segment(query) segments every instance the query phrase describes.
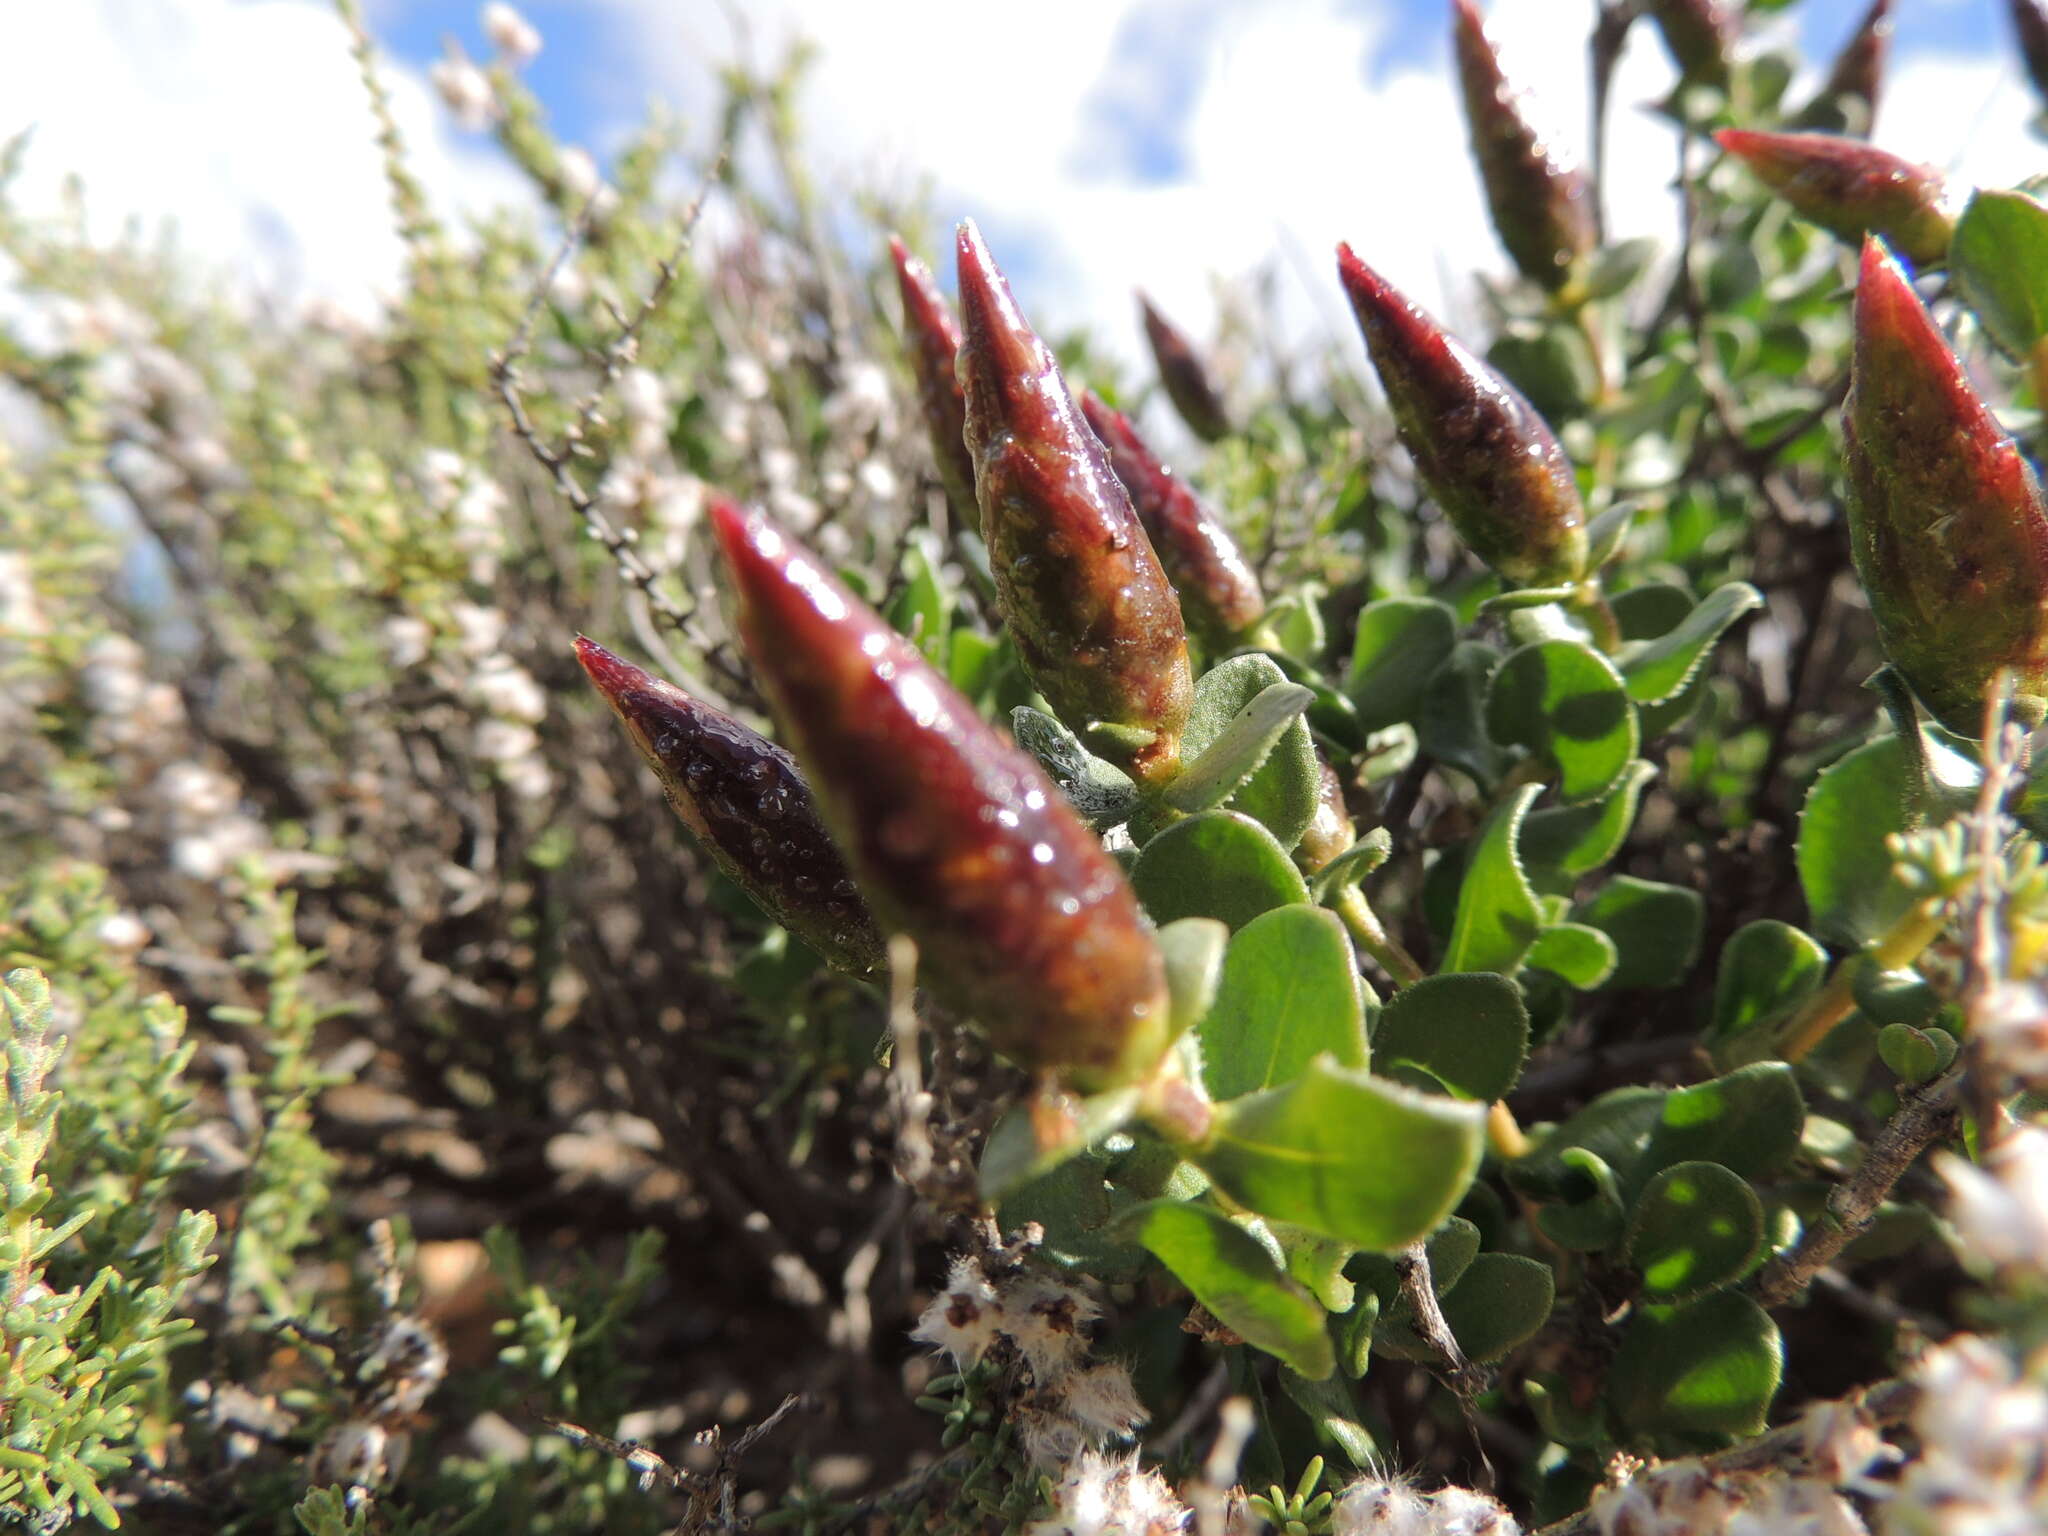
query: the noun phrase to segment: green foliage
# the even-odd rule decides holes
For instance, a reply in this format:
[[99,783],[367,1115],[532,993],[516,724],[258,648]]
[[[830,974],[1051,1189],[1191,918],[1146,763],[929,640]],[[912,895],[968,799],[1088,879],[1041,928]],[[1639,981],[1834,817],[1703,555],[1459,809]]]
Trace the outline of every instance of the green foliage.
[[[1256,558],[1267,616],[1197,668],[1178,775],[1144,785],[1104,758],[1115,731],[1048,713],[1017,659],[981,540],[944,516],[884,281],[845,246],[922,216],[812,186],[793,118],[799,72],[725,75],[715,146],[656,121],[617,156],[590,218],[537,100],[505,61],[490,68],[497,146],[580,245],[546,286],[547,236],[525,213],[447,227],[415,181],[360,41],[409,269],[377,320],[322,325],[218,300],[166,256],[0,207],[7,282],[56,340],[0,316],[0,375],[37,423],[34,453],[0,443],[0,716],[8,1077],[0,1129],[0,1523],[160,1525],[199,1506],[225,1532],[708,1531],[735,1517],[800,1531],[1019,1528],[1040,1517],[1062,1470],[1027,1449],[1058,1398],[1048,1360],[1002,1341],[922,1387],[933,1421],[893,1422],[906,1318],[960,1234],[1004,1286],[1079,1285],[1081,1347],[1132,1377],[1184,1480],[1212,1438],[1213,1381],[1251,1405],[1250,1507],[1289,1536],[1326,1536],[1336,1505],[1323,1458],[1470,1478],[1460,1421],[1479,1426],[1515,1509],[1577,1509],[1619,1448],[1671,1456],[1737,1444],[1796,1413],[1786,1354],[1863,1384],[1894,1368],[1893,1296],[1960,1326],[2039,1340],[2038,1295],[2001,1260],[1973,1293],[1931,1260],[1941,1190],[1912,1170],[1840,1225],[1885,1130],[1968,1077],[1922,1142],[1984,1155],[1988,1112],[2036,1129],[2040,1076],[1986,998],[2030,997],[2048,956],[2042,774],[1925,721],[1884,660],[1847,584],[1840,399],[1852,381],[1851,259],[1714,156],[1700,129],[1774,124],[1790,61],[1767,54],[1695,76],[1663,111],[1685,124],[1686,261],[1639,241],[1586,254],[1565,289],[1490,283],[1465,346],[1520,386],[1558,435],[1587,509],[1583,579],[1518,589],[1479,565],[1408,467],[1384,404],[1335,362],[1232,381],[1234,431],[1177,468]],[[698,512],[714,490],[767,505],[1032,758],[1119,861],[1155,929],[1174,1042],[1148,1076],[1087,1097],[1011,1071],[972,1026],[911,989],[838,976],[707,869],[568,660],[573,631],[634,644],[680,685],[773,730],[718,605]],[[1947,284],[1923,286],[1972,383],[2038,454],[2048,215],[2031,192],[1978,189],[1956,228]],[[819,1415],[712,1472],[683,1454],[713,1413],[758,1419],[771,1383],[811,1393]],[[844,1498],[806,1458],[868,1437],[937,1458]],[[678,160],[711,176],[735,239],[676,262]],[[1069,381],[1141,403],[1098,337],[1062,343]],[[462,1339],[395,1409],[390,1341]],[[362,1228],[387,1213],[433,1236],[365,1276]],[[1828,1276],[1870,1313],[1852,1338],[1834,1309],[1793,1307],[1834,1238]],[[1269,353],[1256,305],[1228,318],[1228,353]],[[467,1293],[430,1286],[430,1257],[480,1265]],[[2011,817],[1977,802],[1996,775],[2020,780]]]

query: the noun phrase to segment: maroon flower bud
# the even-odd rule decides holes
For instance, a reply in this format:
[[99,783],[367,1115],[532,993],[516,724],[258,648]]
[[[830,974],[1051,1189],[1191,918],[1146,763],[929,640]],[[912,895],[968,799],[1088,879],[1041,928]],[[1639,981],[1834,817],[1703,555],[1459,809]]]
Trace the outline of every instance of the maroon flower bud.
[[1210,443],[1229,435],[1232,427],[1226,408],[1204,361],[1183,333],[1157,311],[1143,292],[1137,293],[1143,327],[1164,387],[1178,414],[1195,434]]
[[1116,476],[1124,486],[1165,573],[1178,594],[1185,622],[1212,650],[1225,650],[1262,616],[1265,606],[1258,579],[1219,517],[1150,448],[1127,417],[1085,390],[1080,401],[1088,424],[1103,445]]
[[805,780],[789,754],[737,720],[709,706],[580,635],[574,643],[579,661],[657,777],[671,806],[725,873],[774,919],[842,970],[864,975],[880,968],[884,952],[882,938],[823,822]]
[[738,624],[758,678],[812,778],[825,816],[883,924],[916,940],[920,975],[936,995],[979,1020],[998,1050],[1086,1092],[1133,1081],[1155,1068],[1169,1043],[1167,993],[1162,956],[1124,874],[1032,759],[998,735],[922,657],[810,555],[764,519],[721,499],[710,512],[736,590]]
[[1791,121],[1791,127],[1848,133],[1868,138],[1874,121],[1893,25],[1890,15],[1891,0],[1875,0],[1857,30],[1838,54],[1825,82],[1809,103]]
[[1822,134],[1783,134],[1727,129],[1715,133],[1716,142],[1739,159],[1804,218],[1846,241],[1861,242],[1865,235],[1878,235],[1917,265],[1939,262],[1946,256],[1955,223],[1943,206],[1946,190],[1941,173],[1855,140]]
[[1584,510],[1571,465],[1544,420],[1518,391],[1364,264],[1347,245],[1339,245],[1339,271],[1392,410],[1402,443],[1415,461],[1420,478],[1472,552],[1508,581],[1529,587],[1574,583],[1585,576],[1588,552]]
[[2031,467],[1977,395],[1906,275],[1877,240],[1864,246],[1856,302],[1852,386],[1844,408],[1847,509],[1852,552],[1885,652],[1930,710],[1950,728],[1974,737],[1980,729],[1985,687],[1998,668],[2012,668],[2019,695],[2048,695],[2048,508]]
[[1740,18],[1720,0],[1648,0],[1647,9],[1661,32],[1664,42],[1684,81],[1718,86],[1725,84],[1740,29]]
[[1178,770],[1179,738],[1193,697],[1184,626],[1177,598],[1103,449],[1076,407],[1051,353],[1026,322],[972,222],[962,224],[958,241],[961,303],[966,330],[958,365],[966,396],[966,441],[975,461],[982,528],[1005,618],[1026,670],[1057,715],[1140,779],[1163,781]]
[[1473,154],[1479,168],[1495,231],[1520,272],[1551,291],[1564,287],[1577,263],[1595,248],[1598,239],[1589,185],[1579,170],[1561,162],[1526,119],[1487,35],[1475,0],[1454,0],[1454,39]]
[[904,314],[905,343],[938,471],[956,520],[969,529],[979,528],[973,461],[964,442],[965,403],[955,366],[961,332],[927,265],[911,254],[899,238],[892,236],[889,243],[898,278]]
[[2026,72],[2044,103],[2048,103],[2048,5],[2041,0],[2009,0],[2012,22]]
[[1296,863],[1309,874],[1317,873],[1355,844],[1356,833],[1344,796],[1341,782],[1333,767],[1318,754],[1319,776],[1318,801],[1312,818],[1293,854]]

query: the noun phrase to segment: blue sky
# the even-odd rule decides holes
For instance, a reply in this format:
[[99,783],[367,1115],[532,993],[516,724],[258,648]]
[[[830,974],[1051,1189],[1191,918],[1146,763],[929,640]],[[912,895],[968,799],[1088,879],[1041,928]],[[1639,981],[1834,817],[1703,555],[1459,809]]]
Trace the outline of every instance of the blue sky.
[[[1505,267],[1486,225],[1448,70],[1448,0],[1036,0],[1027,8],[959,0],[529,0],[521,7],[545,40],[525,75],[564,136],[603,157],[657,100],[703,127],[713,100],[709,71],[732,49],[731,16],[741,14],[763,61],[799,28],[822,43],[803,114],[820,182],[831,188],[867,182],[930,199],[940,219],[977,216],[1034,314],[1050,325],[1093,324],[1111,347],[1136,352],[1130,289],[1140,283],[1199,334],[1217,314],[1218,286],[1276,262],[1294,327],[1346,331],[1329,269],[1333,243],[1348,238],[1398,284],[1456,315],[1467,272]],[[0,135],[36,124],[23,198],[53,204],[66,172],[81,172],[100,225],[176,223],[180,239],[206,260],[267,288],[369,309],[400,267],[357,84],[329,0],[68,0],[17,8],[0,62]],[[2013,61],[2002,0],[1898,0],[1892,81],[1877,140],[1971,181],[2005,185],[2048,166],[2048,151],[2025,130],[2036,106]],[[476,210],[526,194],[486,136],[461,130],[427,79],[447,42],[488,55],[477,0],[365,0],[401,121],[423,180],[446,207]],[[1668,90],[1671,70],[1648,25],[1637,28],[1618,77],[1610,175],[1610,222],[1620,234],[1671,232],[1671,139],[1639,106]],[[1594,0],[1485,0],[1510,68],[1569,152],[1585,139],[1584,42]],[[1800,32],[1817,70],[1856,24],[1866,0],[1801,0],[1773,24]]]

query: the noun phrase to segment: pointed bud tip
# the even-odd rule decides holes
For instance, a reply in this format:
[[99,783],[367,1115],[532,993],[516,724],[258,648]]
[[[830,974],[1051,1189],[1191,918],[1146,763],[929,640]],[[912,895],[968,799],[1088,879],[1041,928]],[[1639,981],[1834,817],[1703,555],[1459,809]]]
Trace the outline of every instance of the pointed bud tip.
[[1364,262],[1347,242],[1341,242],[1337,249],[1340,279],[1355,304],[1364,304],[1376,309],[1382,308],[1397,296],[1395,290],[1373,269]]
[[899,234],[891,233],[887,242],[892,258],[900,270],[913,259],[905,243]]
[[648,674],[600,644],[580,634],[574,640],[574,649],[579,663],[593,684],[609,699],[615,699],[623,691],[645,680]]

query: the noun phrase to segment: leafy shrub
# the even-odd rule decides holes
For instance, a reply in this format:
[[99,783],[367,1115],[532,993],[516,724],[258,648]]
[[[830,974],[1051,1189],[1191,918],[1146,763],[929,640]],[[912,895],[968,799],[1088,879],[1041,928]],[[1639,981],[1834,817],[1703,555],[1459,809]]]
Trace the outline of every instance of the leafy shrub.
[[656,122],[597,184],[549,134],[518,73],[532,29],[493,6],[496,63],[450,62],[441,81],[529,175],[562,239],[511,215],[455,231],[426,206],[355,30],[411,270],[378,320],[255,314],[148,252],[0,206],[10,305],[0,363],[22,431],[0,451],[7,1085],[0,1107],[0,1512],[18,1523],[233,1531],[1148,1530],[1259,1520],[1290,1532],[2020,1528],[2043,1513],[2048,1388],[2043,815],[2030,738],[2048,698],[2048,509],[2024,450],[2038,446],[2048,215],[2028,187],[1968,198],[1867,143],[1890,20],[1877,3],[1812,101],[1709,2],[1603,7],[1594,68],[1653,23],[1678,61],[1679,249],[1604,242],[1597,186],[1529,131],[1472,4],[1452,15],[1477,167],[1518,280],[1485,290],[1487,343],[1424,315],[1349,246],[1337,259],[1380,389],[1226,376],[1147,302],[1159,388],[1201,445],[1182,476],[1139,425],[1145,395],[1081,343],[1046,345],[971,222],[957,237],[958,313],[920,260],[916,209],[861,207],[894,267],[849,259],[803,163],[790,108],[799,71],[732,76],[709,153]]

